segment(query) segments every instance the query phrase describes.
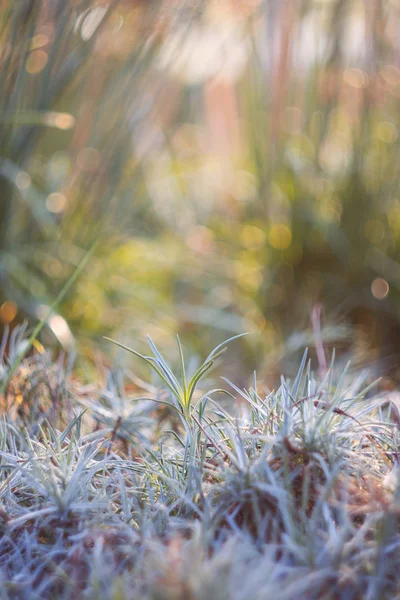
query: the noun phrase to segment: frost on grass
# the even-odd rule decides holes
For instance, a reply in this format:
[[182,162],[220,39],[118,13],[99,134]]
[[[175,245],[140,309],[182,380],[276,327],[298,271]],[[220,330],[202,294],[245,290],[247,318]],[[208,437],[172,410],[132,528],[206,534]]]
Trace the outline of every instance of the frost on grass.
[[[0,457],[0,598],[35,598],[243,600],[273,598],[284,600],[393,598],[400,593],[399,479],[397,473],[399,437],[399,413],[388,397],[373,397],[362,377],[333,365],[322,380],[314,377],[305,355],[295,381],[283,380],[276,391],[266,391],[256,382],[246,391],[225,380],[222,388],[207,389],[203,379],[225,347],[216,349],[194,373],[187,371],[180,343],[178,369],[172,369],[150,339],[150,356],[136,355],[150,366],[155,376],[148,384],[129,374],[107,373],[102,387],[78,385],[62,362],[54,365],[46,354],[34,355],[22,363],[10,381],[6,380],[10,365],[25,337],[21,330],[14,337],[1,345],[0,376],[7,386],[1,400]],[[222,396],[231,400],[229,412],[219,400]]]

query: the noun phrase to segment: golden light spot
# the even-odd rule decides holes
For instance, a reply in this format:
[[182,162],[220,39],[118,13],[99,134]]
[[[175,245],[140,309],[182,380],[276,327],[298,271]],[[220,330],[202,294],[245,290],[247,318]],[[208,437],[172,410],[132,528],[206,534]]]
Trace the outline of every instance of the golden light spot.
[[46,115],[45,121],[49,125],[57,128],[61,130],[66,130],[70,129],[74,126],[75,122],[75,118],[71,114],[67,113],[59,113],[50,111]]
[[262,272],[255,270],[251,270],[243,273],[240,279],[240,284],[246,289],[250,291],[255,291],[261,286],[262,282]]
[[26,65],[26,71],[30,74],[34,75],[40,73],[45,67],[48,61],[48,54],[43,50],[34,50],[30,55],[27,60]]
[[387,121],[379,123],[376,129],[376,134],[379,139],[384,142],[389,144],[393,143],[397,140],[398,136],[397,128],[392,122]]
[[350,86],[356,88],[362,88],[366,85],[367,81],[367,76],[362,70],[354,68],[344,70],[343,78],[345,82]]
[[21,171],[16,175],[15,179],[15,183],[19,190],[24,190],[28,189],[31,184],[31,179],[30,175],[26,172],[25,171]]
[[385,228],[383,224],[380,220],[376,219],[371,219],[367,221],[364,227],[364,234],[367,240],[372,244],[376,245],[380,243],[384,239],[385,233]]
[[17,394],[15,397],[15,402],[19,405],[21,405],[23,401],[23,396],[21,394]]
[[250,225],[244,225],[244,226],[240,234],[240,239],[243,246],[250,249],[257,248],[263,246],[265,242],[266,238],[266,233],[261,229],[257,227]]
[[30,48],[32,49],[30,50],[35,50],[44,46],[48,44],[49,40],[49,37],[45,34],[36,34],[32,39]]
[[259,266],[256,262],[249,262],[243,259],[235,261],[234,269],[234,273],[236,281],[245,289],[252,291],[256,290],[262,283],[262,274],[261,270]]
[[86,171],[95,171],[99,167],[101,159],[101,155],[97,149],[91,147],[88,147],[81,149],[77,156],[77,165],[81,170]]
[[55,192],[49,195],[46,200],[46,206],[49,211],[56,214],[63,212],[67,205],[67,200],[66,196],[61,193]]
[[281,250],[287,249],[291,245],[292,239],[292,234],[290,229],[287,225],[281,224],[275,224],[271,226],[269,233],[268,238],[270,244],[274,249]]
[[32,343],[33,346],[40,354],[44,354],[45,353],[45,349],[43,345],[37,340],[34,340]]
[[372,283],[371,287],[371,291],[373,295],[376,299],[381,300],[385,298],[388,295],[389,291],[389,286],[386,280],[382,278],[376,278]]
[[17,306],[14,302],[10,301],[5,301],[0,307],[0,321],[5,324],[11,323],[13,321],[17,314],[18,310]]

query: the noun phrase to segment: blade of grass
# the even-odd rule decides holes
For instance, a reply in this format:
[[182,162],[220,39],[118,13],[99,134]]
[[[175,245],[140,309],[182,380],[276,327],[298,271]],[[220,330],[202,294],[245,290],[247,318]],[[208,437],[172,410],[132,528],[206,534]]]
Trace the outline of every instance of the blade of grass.
[[86,266],[97,246],[97,240],[87,252],[82,260],[70,277],[50,307],[46,316],[37,324],[28,340],[23,352],[19,355],[11,366],[6,378],[5,378],[0,387],[0,395],[4,393],[8,386],[10,380],[18,368],[27,352],[32,346],[34,342],[52,314],[55,309],[63,299],[71,287],[75,282]]

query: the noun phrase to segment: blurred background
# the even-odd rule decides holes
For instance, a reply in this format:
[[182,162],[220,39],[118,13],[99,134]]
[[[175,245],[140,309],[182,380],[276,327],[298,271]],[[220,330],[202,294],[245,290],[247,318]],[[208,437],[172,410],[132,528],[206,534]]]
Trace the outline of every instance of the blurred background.
[[111,355],[115,350],[101,337],[107,335],[143,351],[146,333],[168,352],[178,332],[187,351],[201,355],[226,338],[246,330],[252,334],[234,343],[226,371],[237,378],[254,368],[267,377],[296,363],[305,346],[317,346],[319,363],[325,363],[319,340],[356,360],[379,365],[379,371],[400,379],[400,263],[399,103],[400,99],[400,0],[122,0],[108,3],[97,0],[0,0],[0,326],[14,326],[26,318],[32,324],[42,317],[95,239],[99,243],[91,262],[50,319],[40,341],[78,353],[80,366]]

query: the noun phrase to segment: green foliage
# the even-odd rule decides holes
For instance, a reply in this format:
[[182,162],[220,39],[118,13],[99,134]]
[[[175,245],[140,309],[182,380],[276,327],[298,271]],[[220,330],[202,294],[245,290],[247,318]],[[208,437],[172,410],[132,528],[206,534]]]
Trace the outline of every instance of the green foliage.
[[225,344],[233,340],[241,337],[246,334],[240,334],[227,340],[218,346],[211,352],[203,363],[189,379],[187,375],[182,348],[178,335],[177,342],[179,351],[181,372],[181,381],[178,380],[150,337],[148,335],[148,341],[154,357],[145,356],[134,350],[118,342],[111,340],[113,343],[137,356],[146,362],[158,375],[170,391],[176,407],[180,409],[184,415],[187,421],[191,421],[191,408],[196,388],[201,379],[212,369],[215,361],[225,352],[226,348]]
[[[257,365],[273,371],[284,350],[301,353],[307,343],[310,311],[317,301],[326,307],[325,337],[340,347],[354,343],[361,355],[397,352],[399,268],[399,209],[397,169],[399,76],[395,27],[400,15],[396,3],[375,2],[370,14],[362,2],[350,0],[301,1],[291,13],[284,2],[225,2],[223,11],[218,1],[173,3],[159,1],[110,3],[107,12],[97,0],[42,2],[4,2],[0,20],[1,43],[0,132],[2,139],[0,170],[0,269],[1,285],[0,322],[9,323],[27,316],[39,319],[93,241],[100,240],[89,271],[58,309],[66,321],[52,319],[47,325],[66,349],[72,345],[72,329],[86,355],[103,343],[94,339],[103,334],[119,339],[126,333],[133,337],[148,331],[168,347],[172,330],[184,335],[191,351],[201,354],[207,345],[244,330],[254,333],[251,344],[242,345],[240,363],[260,362],[267,351],[271,365]],[[351,340],[341,318],[360,326]],[[303,337],[290,337],[295,330],[305,332]]]
[[[123,185],[123,169],[130,160],[129,115],[121,112],[120,105],[127,102],[127,88],[140,87],[140,68],[150,59],[157,36],[150,32],[146,48],[142,48],[142,39],[133,35],[127,40],[128,29],[132,34],[130,13],[125,15],[122,7],[117,11],[117,1],[104,6],[93,0],[83,0],[76,3],[59,0],[51,3],[25,1],[16,3],[5,1],[0,20],[0,33],[3,51],[1,55],[0,130],[2,145],[0,160],[0,301],[6,301],[0,320],[4,323],[11,322],[17,313],[41,320],[58,288],[62,287],[95,240],[106,245],[112,223],[106,225],[104,219],[110,212],[110,203],[116,188]],[[71,335],[65,322],[59,316],[46,324],[65,348],[71,347]],[[87,114],[90,106],[93,81],[91,73],[97,72],[104,81],[104,89],[99,87],[104,98],[89,119]],[[105,46],[121,19],[125,27],[119,34],[124,46],[105,52]],[[157,3],[151,1],[136,24],[145,27],[145,20],[151,17]],[[101,180],[102,196],[98,195]]]

